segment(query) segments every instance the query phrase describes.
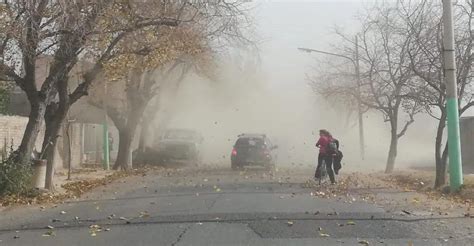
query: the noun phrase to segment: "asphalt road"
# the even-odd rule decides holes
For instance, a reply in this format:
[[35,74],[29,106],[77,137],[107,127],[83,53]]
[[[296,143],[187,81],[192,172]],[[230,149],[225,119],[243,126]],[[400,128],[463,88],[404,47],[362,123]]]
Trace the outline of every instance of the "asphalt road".
[[234,172],[225,168],[203,170],[191,169],[178,172],[168,172],[151,173],[143,177],[132,177],[97,189],[81,199],[69,201],[56,206],[16,208],[0,212],[0,245],[193,245],[368,245],[462,245],[474,245],[471,232],[472,219],[459,217],[403,216],[394,212],[388,212],[390,208],[361,201],[348,202],[337,198],[320,198],[311,194],[314,190],[300,185],[312,175],[311,170],[300,170],[289,173],[283,172],[272,175],[263,171],[251,170],[244,172]]

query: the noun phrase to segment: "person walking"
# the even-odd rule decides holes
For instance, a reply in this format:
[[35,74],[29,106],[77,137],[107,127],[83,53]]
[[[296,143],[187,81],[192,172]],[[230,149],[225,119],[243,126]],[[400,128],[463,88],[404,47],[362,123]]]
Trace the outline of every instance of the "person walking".
[[315,146],[319,148],[318,160],[317,167],[315,173],[315,179],[316,179],[320,178],[321,172],[321,167],[324,160],[325,163],[327,172],[329,176],[331,183],[334,184],[336,183],[335,178],[334,172],[332,168],[333,156],[333,152],[332,154],[331,146],[336,143],[334,143],[334,140],[331,135],[327,130],[322,129],[318,132],[320,136]]

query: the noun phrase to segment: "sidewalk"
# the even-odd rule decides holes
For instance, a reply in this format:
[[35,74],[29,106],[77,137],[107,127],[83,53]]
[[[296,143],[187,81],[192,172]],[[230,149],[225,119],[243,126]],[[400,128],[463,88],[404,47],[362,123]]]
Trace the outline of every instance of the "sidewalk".
[[67,199],[74,199],[79,197],[86,192],[91,190],[97,187],[106,185],[118,179],[134,175],[144,174],[146,170],[134,170],[127,172],[108,170],[104,170],[100,168],[80,168],[72,171],[70,180],[67,179],[67,170],[56,172],[54,182],[55,190],[53,193],[47,192],[40,192],[36,195],[31,197],[15,196],[0,197],[0,209],[12,206],[21,205],[36,205],[57,203]]
[[314,189],[311,195],[324,198],[340,200],[350,204],[359,201],[363,201],[381,206],[388,212],[394,212],[403,216],[411,216],[448,217],[473,217],[474,206],[472,198],[473,190],[472,176],[469,176],[466,181],[467,185],[460,194],[443,194],[441,191],[433,189],[434,175],[428,172],[409,170],[401,171],[391,174],[385,174],[381,172],[368,174],[360,173],[349,173],[338,176],[338,185],[319,185],[313,181],[307,181],[303,186]]
[[[414,169],[407,169],[409,170],[397,171],[390,175],[386,175],[385,180],[392,182],[406,189],[414,190],[415,191],[432,195],[443,196],[451,198],[461,203],[470,202],[470,203],[474,201],[474,174],[464,175],[464,184],[462,188],[459,193],[451,194],[447,192],[442,193],[449,190],[448,184],[440,190],[435,190],[434,188],[435,174],[434,170],[430,171]],[[449,175],[447,175],[447,184],[449,181]]]

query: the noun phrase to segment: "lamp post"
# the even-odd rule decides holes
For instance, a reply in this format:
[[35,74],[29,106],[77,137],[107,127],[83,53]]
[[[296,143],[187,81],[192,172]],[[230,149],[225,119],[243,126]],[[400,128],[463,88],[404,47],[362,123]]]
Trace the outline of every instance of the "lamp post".
[[448,121],[448,147],[449,165],[450,187],[453,192],[459,190],[463,183],[462,165],[461,154],[460,137],[459,120],[458,101],[456,75],[455,53],[454,46],[454,33],[452,11],[452,7],[453,5],[452,0],[443,0],[443,16],[444,36],[443,40],[444,52],[444,76],[446,87],[447,104],[446,102]]
[[362,161],[365,157],[365,143],[364,136],[363,117],[363,113],[360,95],[361,91],[360,90],[361,86],[360,67],[359,63],[358,40],[357,35],[355,38],[355,48],[356,54],[354,59],[348,56],[319,50],[306,48],[298,48],[299,50],[311,53],[311,52],[329,55],[338,57],[346,59],[352,62],[354,66],[355,71],[356,75],[357,89],[358,113],[359,138],[360,154]]

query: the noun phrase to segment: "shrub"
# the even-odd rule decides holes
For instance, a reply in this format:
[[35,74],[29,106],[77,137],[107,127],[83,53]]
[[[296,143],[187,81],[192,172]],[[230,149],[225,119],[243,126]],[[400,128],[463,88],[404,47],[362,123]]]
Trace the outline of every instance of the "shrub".
[[11,153],[8,158],[2,159],[0,163],[0,195],[4,196],[7,195],[30,195],[33,191],[31,183],[32,175],[33,171],[31,163],[24,164],[20,164],[15,160],[19,159],[15,157],[18,155],[14,152],[9,152]]

